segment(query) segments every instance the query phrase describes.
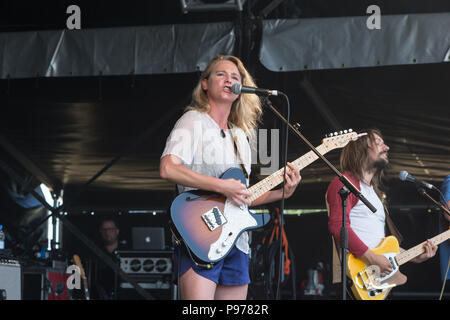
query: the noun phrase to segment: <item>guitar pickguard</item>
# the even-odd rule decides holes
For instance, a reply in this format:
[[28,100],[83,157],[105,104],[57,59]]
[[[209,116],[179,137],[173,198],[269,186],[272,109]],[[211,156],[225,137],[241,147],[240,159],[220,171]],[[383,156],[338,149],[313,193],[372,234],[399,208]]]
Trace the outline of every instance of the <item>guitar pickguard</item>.
[[225,203],[224,212],[225,217],[228,222],[222,225],[221,233],[217,241],[211,244],[210,249],[208,253],[208,257],[212,262],[222,258],[231,248],[242,231],[248,228],[257,226],[257,221],[249,214],[247,205],[239,207],[235,205],[227,199]]

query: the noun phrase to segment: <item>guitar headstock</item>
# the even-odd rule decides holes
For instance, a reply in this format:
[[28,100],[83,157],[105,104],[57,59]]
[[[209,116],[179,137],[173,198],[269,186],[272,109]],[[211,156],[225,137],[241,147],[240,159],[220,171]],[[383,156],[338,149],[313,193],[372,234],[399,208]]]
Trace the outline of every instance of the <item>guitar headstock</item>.
[[331,133],[326,138],[322,140],[322,144],[329,150],[331,150],[344,147],[351,141],[355,141],[360,137],[367,134],[367,133],[358,134],[351,129],[350,129],[342,131]]
[[80,269],[80,274],[81,278],[85,279],[86,277],[84,269],[82,265],[81,260],[78,255],[74,254],[73,257],[73,258],[75,265],[79,267]]

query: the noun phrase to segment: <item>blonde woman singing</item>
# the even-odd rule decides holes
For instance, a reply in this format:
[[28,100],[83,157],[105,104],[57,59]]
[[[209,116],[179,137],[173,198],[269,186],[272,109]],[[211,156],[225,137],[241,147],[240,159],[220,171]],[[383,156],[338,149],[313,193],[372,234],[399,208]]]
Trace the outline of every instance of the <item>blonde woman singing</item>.
[[[247,138],[255,128],[262,113],[260,99],[255,95],[237,95],[232,92],[231,88],[234,83],[255,87],[254,81],[240,60],[233,56],[218,56],[208,64],[192,94],[192,101],[175,125],[167,140],[160,162],[160,177],[177,184],[179,193],[197,188],[222,194],[237,205],[257,206],[279,200],[282,196],[282,189],[269,191],[251,203],[247,198],[250,196],[246,185],[235,179],[220,179],[221,175],[231,167],[242,167],[247,173],[247,185],[251,164],[251,149]],[[179,282],[181,298],[189,300],[199,299],[203,300],[222,299],[229,300],[246,299],[249,281],[248,256],[249,251],[248,234],[243,232],[228,255],[208,269],[197,266],[189,257],[184,246],[176,246],[174,264]],[[285,198],[291,197],[301,179],[299,171],[289,162],[287,166],[285,189]],[[236,138],[239,152],[235,152],[233,137]]]

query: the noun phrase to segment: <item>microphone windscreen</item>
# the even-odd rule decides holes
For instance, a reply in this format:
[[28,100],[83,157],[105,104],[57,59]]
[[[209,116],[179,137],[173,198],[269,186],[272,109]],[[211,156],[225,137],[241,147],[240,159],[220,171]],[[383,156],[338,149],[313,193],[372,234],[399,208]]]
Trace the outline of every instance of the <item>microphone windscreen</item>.
[[406,180],[408,176],[408,172],[406,171],[401,171],[399,175],[400,180],[405,181],[406,181]]
[[241,92],[242,85],[240,83],[236,83],[232,85],[232,89],[231,87],[233,93],[237,95],[239,95]]

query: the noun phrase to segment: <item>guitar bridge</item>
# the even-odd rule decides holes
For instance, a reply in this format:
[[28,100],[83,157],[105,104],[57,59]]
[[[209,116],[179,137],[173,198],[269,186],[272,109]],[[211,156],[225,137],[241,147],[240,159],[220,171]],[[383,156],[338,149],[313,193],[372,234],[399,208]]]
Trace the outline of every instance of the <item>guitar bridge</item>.
[[213,231],[227,222],[227,220],[223,214],[221,212],[218,207],[213,207],[212,209],[202,215],[202,218],[210,230],[211,231]]
[[359,279],[363,280],[362,281],[362,285],[357,282],[358,286],[367,290],[383,290],[397,286],[394,284],[386,284],[388,283],[383,284],[381,283],[380,278],[379,267],[373,265],[366,268],[362,271],[358,273]]

